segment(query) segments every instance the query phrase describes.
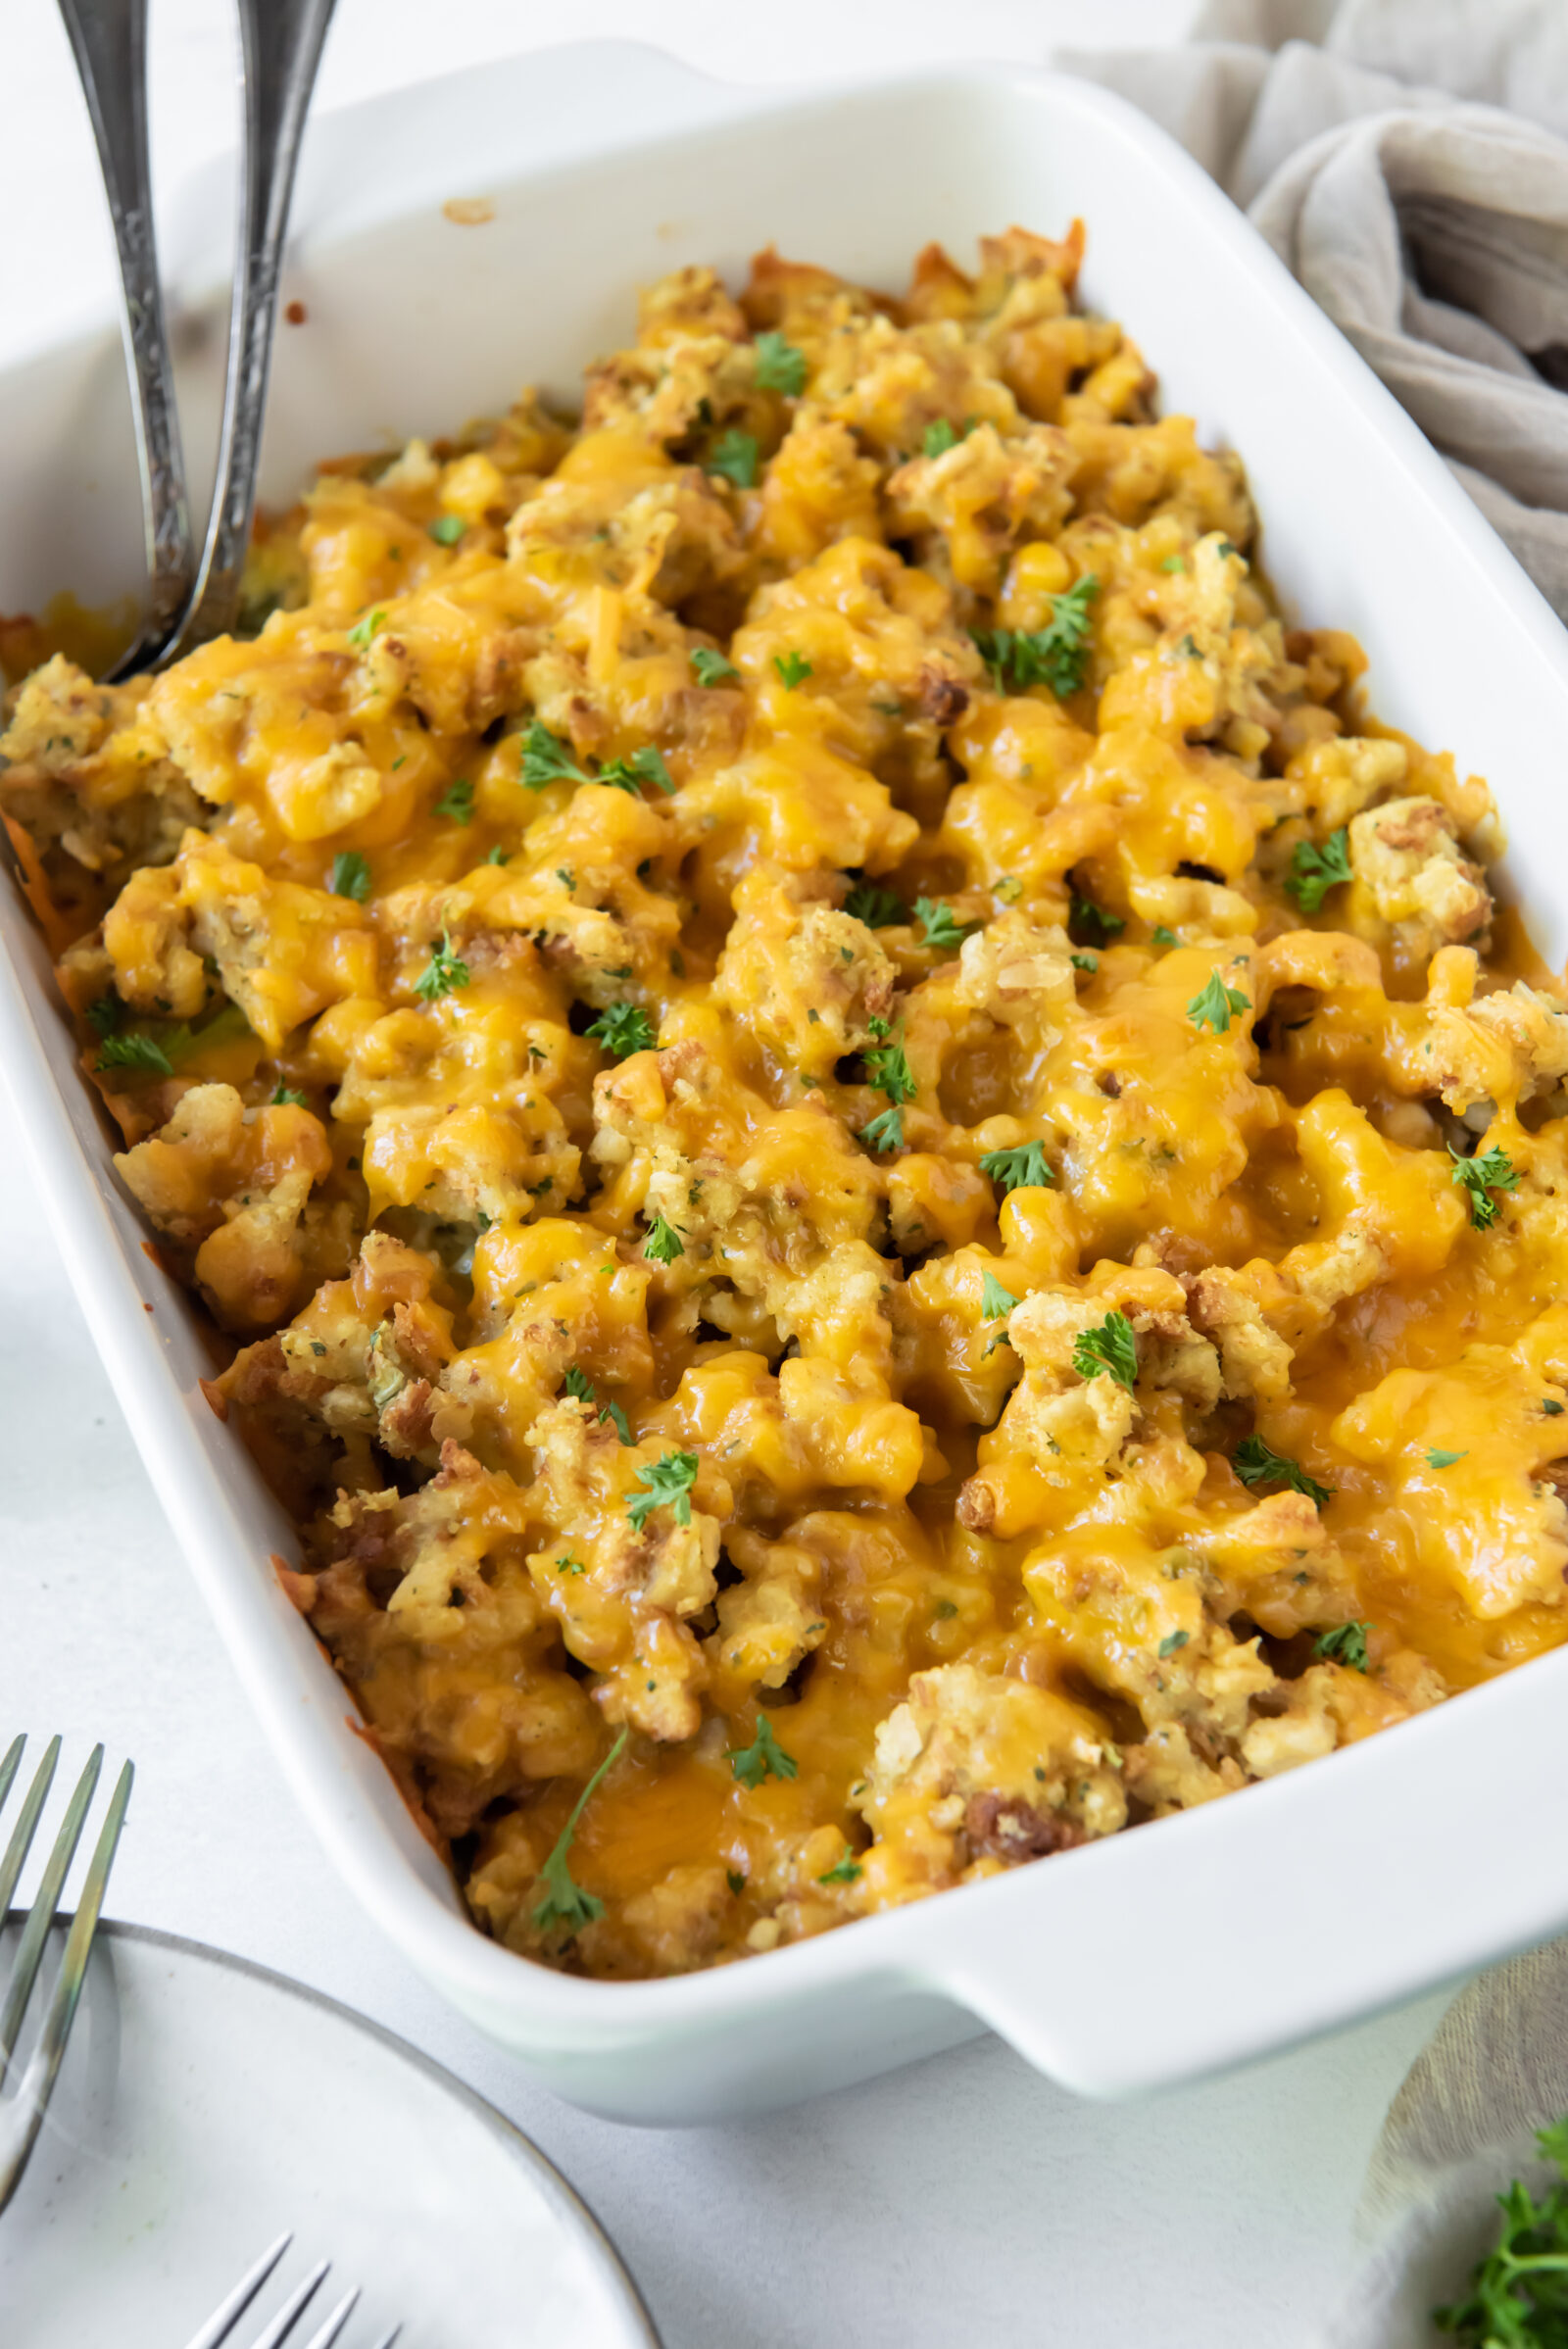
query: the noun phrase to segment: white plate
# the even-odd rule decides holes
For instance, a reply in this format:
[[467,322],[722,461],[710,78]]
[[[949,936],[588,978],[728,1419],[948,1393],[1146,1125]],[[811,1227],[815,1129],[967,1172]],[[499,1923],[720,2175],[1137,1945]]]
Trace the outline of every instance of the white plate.
[[[929,236],[968,258],[979,232],[1088,218],[1085,304],[1128,321],[1174,409],[1243,455],[1263,515],[1266,563],[1292,612],[1361,638],[1377,711],[1493,780],[1513,843],[1504,875],[1549,956],[1568,947],[1564,832],[1568,639],[1554,615],[1410,421],[1216,186],[1151,122],[1108,93],[1058,75],[992,66],[795,100],[725,91],[645,51],[607,45],[504,63],[321,120],[284,289],[310,316],[281,338],[268,427],[265,494],[292,493],[313,457],[494,412],[528,378],[562,390],[628,332],[638,283],[698,259],[737,275],[768,239],[874,284],[899,282]],[[268,1559],[298,1537],[199,1388],[212,1360],[199,1313],[145,1252],[146,1229],[116,1180],[37,937],[8,890],[0,894],[0,1058],[73,1281],[152,1477],[299,1803],[353,1890],[416,1967],[556,2091],[600,2112],[660,2123],[711,2118],[839,2086],[990,2025],[1054,2079],[1102,2094],[1169,2083],[1283,2046],[1433,1985],[1568,1926],[1568,1869],[1554,1869],[1568,1743],[1568,1648],[1362,1743],[1223,1801],[745,1962],[662,1982],[595,1982],[525,1963],[474,1931]],[[57,586],[112,594],[136,557],[136,492],[117,340],[109,335],[0,372],[0,609],[34,609]],[[224,310],[196,283],[181,339],[192,388],[212,397]],[[488,225],[454,226],[435,197],[491,197]]]
[[[365,2294],[339,2349],[371,2341],[400,2320],[402,2349],[659,2349],[657,2334],[626,2273],[593,2217],[545,2157],[499,2113],[413,2049],[333,2002],[266,1971],[185,1940],[144,1930],[111,1926],[101,1931],[56,2096],[19,2193],[0,2223],[0,2340],[23,2349],[181,2349],[262,2249],[288,2228],[296,2236],[281,2268],[237,2333],[243,2345],[319,2256],[334,2263],[311,2315],[318,2321],[352,2283]],[[51,1982],[64,1937],[57,1931],[41,1978]]]

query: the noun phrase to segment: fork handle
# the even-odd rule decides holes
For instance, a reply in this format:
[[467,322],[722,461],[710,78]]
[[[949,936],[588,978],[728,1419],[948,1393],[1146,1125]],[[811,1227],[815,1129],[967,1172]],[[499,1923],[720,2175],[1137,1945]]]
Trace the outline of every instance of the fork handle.
[[307,111],[335,0],[238,0],[244,73],[244,166],[239,266],[235,274],[226,385],[214,499],[196,590],[172,652],[182,653],[231,629],[237,614],[241,581],[254,512],[261,439],[287,219]]
[[149,598],[143,626],[122,668],[165,640],[172,632],[196,579],[196,559],[156,254],[151,197],[145,71],[147,0],[58,0],[89,112],[111,216],[123,293],[122,320],[145,519]]

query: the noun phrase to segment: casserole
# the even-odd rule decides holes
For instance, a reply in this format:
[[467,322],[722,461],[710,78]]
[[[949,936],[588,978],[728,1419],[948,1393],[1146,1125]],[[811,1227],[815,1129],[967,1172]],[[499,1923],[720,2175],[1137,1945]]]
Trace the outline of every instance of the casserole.
[[[209,1363],[171,1288],[125,1294],[141,1259],[129,1209],[50,1168],[66,1252],[159,1481],[256,1696],[314,1810],[358,1886],[432,1979],[569,2093],[608,2111],[669,2119],[832,2083],[957,2034],[967,2008],[1071,2085],[1105,2088],[1171,2079],[1295,2036],[1550,1928],[1564,1911],[1547,1884],[1522,1891],[1513,1835],[1529,1796],[1509,1786],[1510,1870],[1477,1890],[1500,1850],[1479,1739],[1549,1721],[1545,1663],[1403,1729],[1400,1766],[1366,1748],[1145,1836],[973,1888],[962,1902],[884,1918],[714,1978],[631,1986],[547,1981],[440,1915],[428,1887],[451,1894],[367,1754],[342,1725],[334,1687],[271,1586],[265,1553],[290,1548],[286,1528],[203,1414],[194,1380]],[[1117,103],[1047,76],[980,74],[792,107],[757,107],[687,141],[498,187],[476,261],[451,262],[453,224],[439,217],[316,245],[300,295],[368,385],[396,376],[410,408],[388,422],[401,436],[479,396],[498,405],[524,370],[563,390],[583,354],[616,339],[601,302],[663,269],[710,254],[731,269],[767,236],[875,281],[929,232],[962,249],[992,219],[1092,217],[1087,303],[1134,318],[1163,380],[1163,407],[1194,410],[1203,436],[1241,446],[1269,531],[1265,560],[1303,617],[1348,621],[1367,647],[1378,712],[1486,768],[1530,869],[1544,865],[1546,797],[1531,798],[1527,741],[1560,731],[1564,669],[1553,621],[1417,439],[1203,179]],[[328,347],[324,370],[279,371],[271,495],[287,495],[314,447],[368,441],[375,423]],[[63,1081],[53,1103],[22,1036],[7,1040],[29,1132],[90,1129],[63,1030],[17,1004]],[[525,269],[539,250],[524,338],[481,360],[457,332],[463,318],[491,318],[482,285]],[[393,287],[428,269],[418,378],[384,343]],[[145,1378],[147,1302],[182,1392]],[[878,215],[845,231],[859,172],[877,158]],[[1453,1820],[1466,1818],[1463,1916],[1451,1914]],[[1558,954],[1546,907],[1522,894],[1539,944]],[[4,600],[38,602],[60,580],[37,576]],[[721,182],[727,201],[716,222],[703,191]],[[1308,424],[1320,466],[1300,463]],[[1409,1837],[1394,1865],[1384,1838]]]

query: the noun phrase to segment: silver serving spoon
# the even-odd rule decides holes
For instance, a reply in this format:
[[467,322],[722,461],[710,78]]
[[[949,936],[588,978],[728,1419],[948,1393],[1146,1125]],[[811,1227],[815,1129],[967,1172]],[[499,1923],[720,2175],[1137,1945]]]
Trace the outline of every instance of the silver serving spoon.
[[145,78],[147,0],[58,0],[89,109],[117,243],[124,307],[123,327],[145,514],[149,590],[148,610],[137,637],[109,672],[111,682],[163,666],[233,626],[251,525],[284,241],[301,139],[334,0],[237,0],[242,39],[244,102],[242,209],[216,487],[200,562],[194,548],[152,222]]

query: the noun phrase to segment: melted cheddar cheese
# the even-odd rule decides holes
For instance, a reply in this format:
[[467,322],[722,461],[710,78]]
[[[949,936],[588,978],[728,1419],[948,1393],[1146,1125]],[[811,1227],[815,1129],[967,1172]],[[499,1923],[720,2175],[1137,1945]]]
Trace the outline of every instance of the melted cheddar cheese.
[[764,254],[740,301],[694,268],[644,296],[636,344],[591,369],[576,428],[532,398],[467,440],[336,465],[256,545],[247,635],[209,644],[159,677],[106,690],[57,655],[13,695],[0,791],[95,1079],[125,1136],[121,1176],[233,1346],[213,1391],[299,1522],[304,1563],[286,1579],[487,1931],[524,1954],[602,1976],[647,1976],[735,1958],[1243,1787],[1402,1719],[1564,1639],[1568,1453],[1568,1014],[1486,886],[1501,839],[1487,787],[1363,713],[1355,644],[1334,632],[1286,633],[1250,560],[1255,526],[1240,465],[1152,406],[1153,378],[1121,328],[1071,306],[1080,247],[1014,232],[985,245],[976,279],[931,248],[899,301]]

